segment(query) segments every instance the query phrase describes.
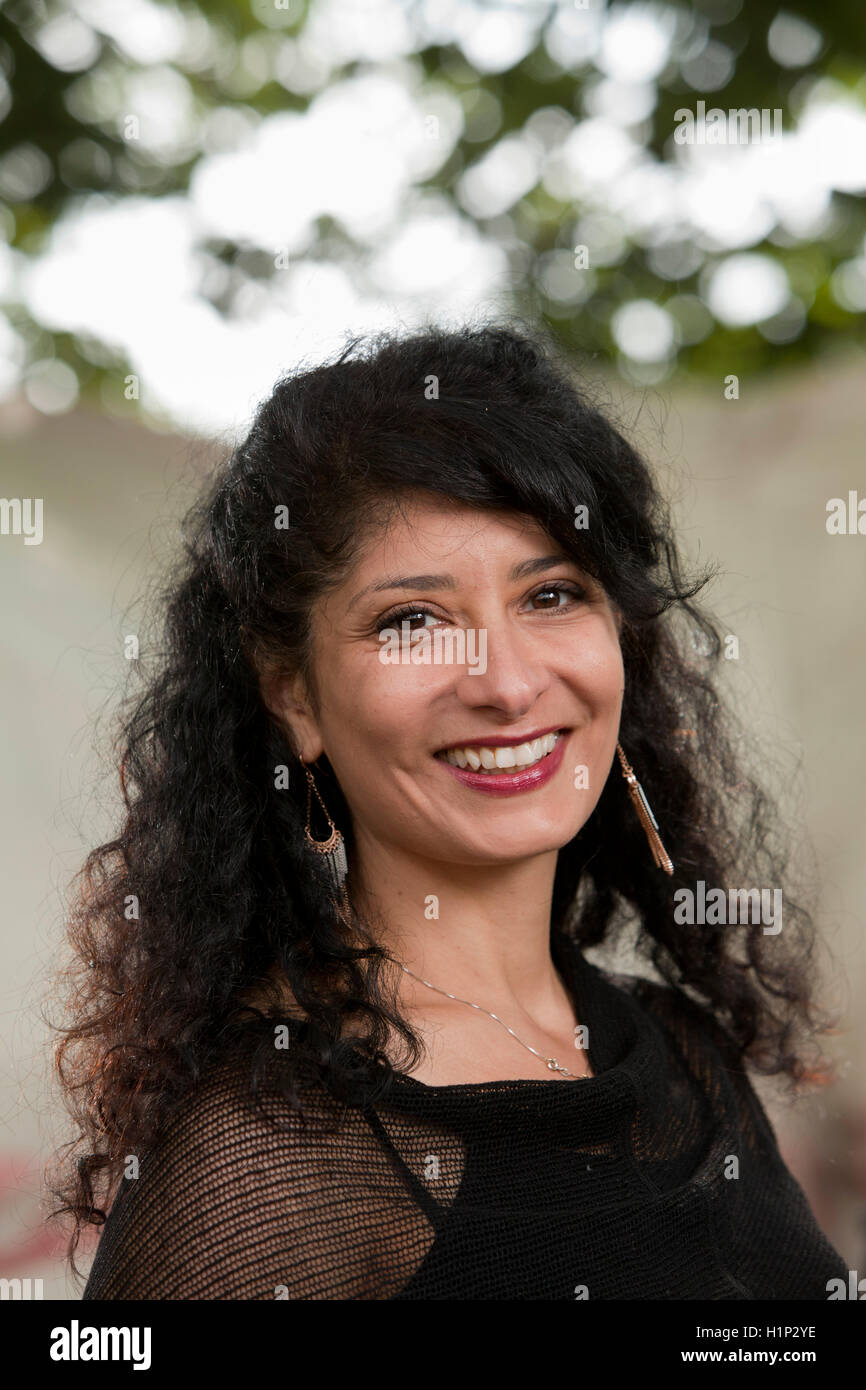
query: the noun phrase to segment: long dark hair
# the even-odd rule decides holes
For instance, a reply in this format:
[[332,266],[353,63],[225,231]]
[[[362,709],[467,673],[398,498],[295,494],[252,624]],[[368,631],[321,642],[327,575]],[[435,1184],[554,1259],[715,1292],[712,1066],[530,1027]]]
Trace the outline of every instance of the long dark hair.
[[[280,968],[306,1020],[285,1067],[287,1097],[299,1105],[307,1078],[317,1078],[348,1101],[366,1105],[387,1087],[393,1072],[384,1049],[396,1029],[410,1070],[420,1046],[384,983],[387,958],[356,922],[352,937],[332,906],[322,868],[303,846],[306,782],[285,733],[262,701],[261,677],[275,670],[302,671],[316,691],[309,647],[311,609],[351,564],[362,535],[409,492],[425,491],[474,508],[530,515],[603,586],[621,612],[625,688],[620,738],[647,792],[677,870],[673,879],[656,869],[616,764],[586,826],[558,855],[551,928],[590,948],[629,920],[637,924],[639,951],[661,977],[703,1007],[756,1069],[800,1083],[821,1073],[806,1057],[821,1021],[812,999],[814,939],[811,915],[788,896],[788,846],[773,803],[740,759],[738,736],[715,687],[722,640],[717,625],[694,601],[708,576],[684,576],[666,507],[647,466],[539,333],[501,326],[352,339],[336,361],[281,380],[185,525],[185,551],[166,593],[163,641],[124,715],[117,753],[126,815],[117,838],[92,851],[76,880],[69,922],[74,954],[69,1021],[56,1047],[57,1068],[79,1131],[56,1184],[57,1214],[73,1215],[72,1258],[83,1226],[104,1221],[124,1155],[148,1149],[168,1112],[228,1048],[251,1045],[251,1081],[273,1051],[274,1021],[283,1015],[268,971]],[[671,891],[705,883],[785,887],[784,931],[776,937],[750,926],[677,926]],[[322,794],[351,848],[350,813],[325,757]],[[365,1025],[350,1042],[344,1035],[348,1016]],[[586,528],[574,526],[578,506],[588,508]],[[260,990],[258,1010],[245,1007],[252,989]]]

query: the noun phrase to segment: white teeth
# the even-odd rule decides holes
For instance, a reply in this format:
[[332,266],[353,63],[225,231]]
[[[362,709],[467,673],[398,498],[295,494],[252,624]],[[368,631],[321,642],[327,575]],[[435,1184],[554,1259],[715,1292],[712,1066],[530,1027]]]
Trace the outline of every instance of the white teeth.
[[560,735],[555,731],[517,746],[503,746],[492,748],[481,746],[450,749],[441,756],[452,765],[477,771],[482,770],[489,772],[507,771],[526,768],[533,765],[552,752]]

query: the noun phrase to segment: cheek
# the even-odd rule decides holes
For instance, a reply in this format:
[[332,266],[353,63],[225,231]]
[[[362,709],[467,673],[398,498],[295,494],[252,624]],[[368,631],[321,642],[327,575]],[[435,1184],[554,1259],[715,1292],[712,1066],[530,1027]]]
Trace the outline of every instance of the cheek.
[[588,633],[580,641],[578,660],[571,669],[571,676],[582,696],[592,709],[602,713],[620,704],[624,688],[624,669],[621,650],[614,632],[600,624],[598,632]]
[[417,757],[418,741],[429,721],[428,711],[443,682],[443,667],[398,667],[381,662],[376,654],[365,653],[362,659],[333,666],[321,708],[321,728],[325,743],[343,763],[368,779],[393,775],[393,769]]

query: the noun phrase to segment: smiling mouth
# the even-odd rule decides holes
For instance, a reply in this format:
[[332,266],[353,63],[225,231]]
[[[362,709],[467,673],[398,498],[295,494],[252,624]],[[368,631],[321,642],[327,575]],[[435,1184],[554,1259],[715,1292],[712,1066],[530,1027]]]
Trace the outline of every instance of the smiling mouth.
[[458,768],[489,775],[512,774],[534,767],[550,756],[561,736],[568,731],[560,730],[542,735],[535,739],[516,745],[489,747],[482,745],[469,745],[447,749],[433,755]]

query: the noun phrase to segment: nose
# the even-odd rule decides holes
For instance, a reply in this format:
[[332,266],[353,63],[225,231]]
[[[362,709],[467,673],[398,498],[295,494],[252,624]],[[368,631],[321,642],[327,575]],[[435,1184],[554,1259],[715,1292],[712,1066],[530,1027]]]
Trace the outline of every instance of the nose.
[[521,633],[509,621],[500,621],[478,630],[480,643],[481,632],[486,633],[486,668],[471,674],[469,670],[462,671],[455,691],[466,708],[495,710],[510,720],[518,719],[529,711],[551,684],[551,676],[544,663],[538,660],[538,653],[529,636]]

